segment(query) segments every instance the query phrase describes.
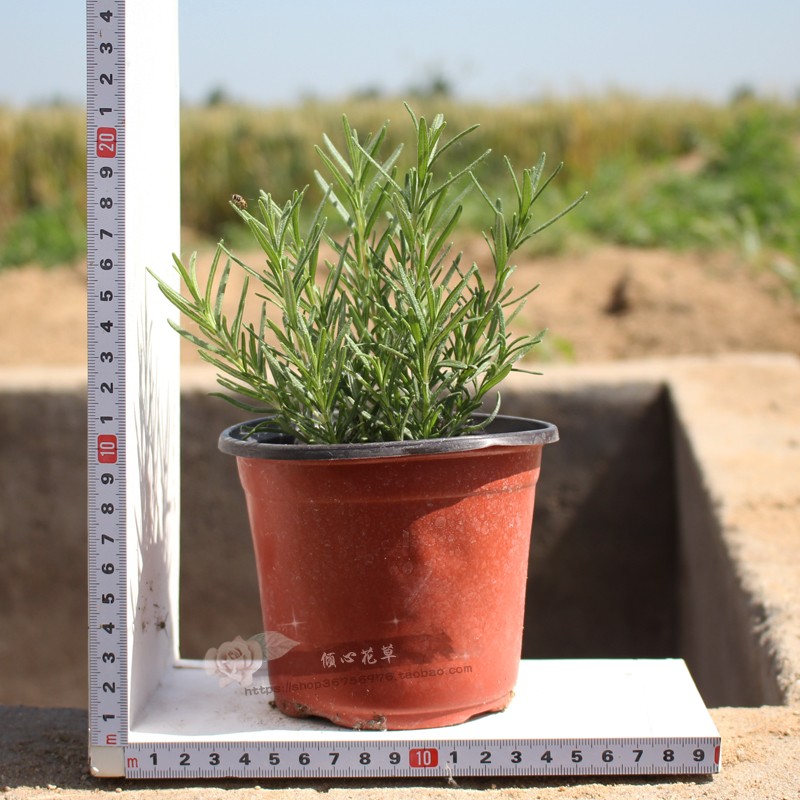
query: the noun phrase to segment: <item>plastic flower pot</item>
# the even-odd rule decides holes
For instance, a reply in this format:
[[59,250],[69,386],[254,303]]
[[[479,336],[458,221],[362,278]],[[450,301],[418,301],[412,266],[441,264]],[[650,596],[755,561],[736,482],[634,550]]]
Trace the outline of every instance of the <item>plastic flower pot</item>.
[[549,423],[500,416],[479,435],[436,440],[331,446],[294,444],[280,433],[246,434],[252,423],[227,429],[220,438],[220,449],[236,456],[251,523],[265,632],[278,632],[297,644],[267,665],[276,707],[289,716],[319,716],[354,729],[413,729],[457,724],[481,713],[503,710],[512,698],[520,661],[526,580],[535,491],[544,444],[558,440],[557,428]]

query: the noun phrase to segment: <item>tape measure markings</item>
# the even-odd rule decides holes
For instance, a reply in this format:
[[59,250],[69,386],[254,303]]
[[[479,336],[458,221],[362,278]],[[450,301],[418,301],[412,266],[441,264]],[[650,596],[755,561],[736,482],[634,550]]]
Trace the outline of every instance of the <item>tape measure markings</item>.
[[628,739],[456,740],[447,742],[415,741],[305,741],[134,744],[126,748],[126,775],[133,778],[184,777],[215,777],[304,778],[331,777],[351,778],[388,776],[393,777],[438,776],[567,775],[709,774],[719,771],[719,741],[708,737],[694,738]]
[[87,303],[88,345],[87,349],[89,598],[90,722],[93,745],[123,745],[127,737],[127,665],[126,498],[125,265],[125,0],[87,0]]

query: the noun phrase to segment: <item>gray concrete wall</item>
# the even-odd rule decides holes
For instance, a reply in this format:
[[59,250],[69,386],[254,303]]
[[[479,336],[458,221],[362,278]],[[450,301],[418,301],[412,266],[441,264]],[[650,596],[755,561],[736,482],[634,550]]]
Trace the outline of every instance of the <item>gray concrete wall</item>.
[[45,387],[0,392],[0,694],[1,702],[46,705],[85,705],[86,683],[86,414],[85,391],[77,387],[49,390]]
[[524,655],[531,658],[634,657],[665,657],[678,655],[677,541],[669,412],[663,387],[657,383],[634,383],[612,387],[588,386],[567,392],[541,391],[504,393],[504,410],[512,414],[545,418],[558,424],[562,441],[546,449],[537,496],[527,595]]
[[762,601],[743,591],[736,564],[729,551],[713,501],[685,430],[677,423],[675,430],[680,548],[679,593],[680,649],[707,704],[711,706],[752,706],[785,702],[778,680],[779,665],[775,663],[774,655],[761,639],[766,621],[766,612]]

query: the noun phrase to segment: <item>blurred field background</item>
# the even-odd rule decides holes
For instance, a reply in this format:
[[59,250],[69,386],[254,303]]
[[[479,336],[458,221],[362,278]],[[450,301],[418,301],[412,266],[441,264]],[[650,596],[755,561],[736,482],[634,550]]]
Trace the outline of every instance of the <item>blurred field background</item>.
[[[550,167],[565,161],[565,169],[542,199],[542,218],[587,189],[591,199],[530,246],[553,252],[600,243],[673,249],[734,249],[755,265],[779,271],[792,292],[800,292],[800,103],[763,99],[743,91],[725,105],[675,99],[651,100],[621,95],[498,106],[457,103],[442,94],[410,100],[417,114],[444,112],[453,133],[478,121],[480,127],[453,156],[461,160],[491,147],[493,155],[479,173],[490,190],[507,184],[502,155],[508,155],[518,170],[533,163],[545,151]],[[182,224],[199,237],[236,239],[241,232],[227,203],[233,191],[253,200],[262,188],[283,202],[294,188],[310,184],[314,194],[313,170],[320,165],[313,148],[325,131],[337,142],[343,110],[363,134],[391,119],[387,149],[408,133],[408,122],[400,100],[375,97],[354,98],[346,103],[307,102],[296,107],[261,109],[227,103],[224,97],[212,97],[206,105],[182,108]],[[15,110],[0,108],[0,270],[31,263],[51,266],[80,259],[85,247],[85,126],[83,109],[56,105]],[[486,214],[476,193],[463,218],[477,227]]]
[[[544,221],[586,190],[590,196],[577,208],[518,252],[515,284],[521,289],[542,284],[517,320],[518,327],[550,331],[531,357],[536,361],[581,361],[740,351],[800,353],[800,101],[774,100],[743,90],[724,103],[641,97],[621,94],[498,105],[459,103],[434,84],[429,91],[407,96],[417,114],[445,113],[451,134],[478,122],[479,129],[450,152],[461,165],[490,147],[493,155],[479,167],[480,180],[494,196],[510,188],[503,155],[508,155],[518,172],[545,152],[550,169],[563,160],[564,169],[539,200],[539,220]],[[53,104],[15,109],[0,107],[0,291],[6,307],[0,317],[1,365],[62,365],[86,363],[85,122],[83,108]],[[283,203],[295,188],[309,185],[310,201],[320,196],[312,172],[321,165],[314,150],[325,132],[339,144],[343,111],[363,135],[390,120],[387,154],[411,126],[400,99],[369,93],[340,102],[306,101],[292,106],[261,108],[230,102],[223,92],[214,92],[201,104],[182,107],[182,256],[196,250],[202,275],[220,238],[254,266],[261,256],[228,203],[236,192],[253,204],[261,188]],[[489,223],[485,202],[474,192],[467,200],[462,220],[474,229],[455,244],[480,265],[487,254],[478,230]],[[200,362],[194,350],[185,344],[181,361],[197,366]]]

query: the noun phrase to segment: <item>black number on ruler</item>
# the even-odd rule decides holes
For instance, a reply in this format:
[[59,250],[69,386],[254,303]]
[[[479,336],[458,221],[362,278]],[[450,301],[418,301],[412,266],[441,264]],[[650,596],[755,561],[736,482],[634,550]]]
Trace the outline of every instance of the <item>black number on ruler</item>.
[[99,46],[99,51],[104,54],[109,54],[113,52],[113,45],[109,42],[101,42]]
[[99,14],[100,18],[104,20],[104,21],[108,23],[110,22],[113,15],[113,12],[112,12],[108,10],[107,11],[101,12]]

